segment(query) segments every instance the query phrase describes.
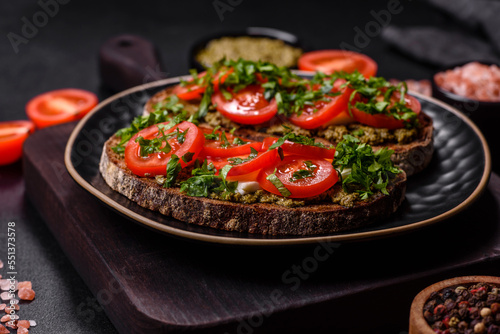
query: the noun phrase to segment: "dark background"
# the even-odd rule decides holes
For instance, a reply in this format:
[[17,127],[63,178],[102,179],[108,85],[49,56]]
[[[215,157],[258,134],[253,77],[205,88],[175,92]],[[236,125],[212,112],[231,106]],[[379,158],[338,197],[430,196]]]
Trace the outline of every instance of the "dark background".
[[[189,68],[188,52],[194,43],[208,34],[254,26],[272,27],[298,34],[310,49],[338,48],[342,42],[354,45],[356,26],[363,31],[366,23],[374,20],[371,11],[387,10],[387,1],[257,1],[243,0],[230,11],[226,11],[221,21],[212,1],[93,1],[74,0],[58,5],[57,13],[24,44],[20,44],[17,54],[6,36],[12,32],[21,36],[25,18],[31,22],[42,9],[38,1],[0,2],[0,121],[26,119],[24,106],[31,97],[50,90],[71,87],[80,88],[95,92],[101,100],[113,93],[101,85],[98,67],[98,51],[103,42],[111,37],[125,33],[139,34],[156,44],[168,76],[185,75]],[[32,280],[37,297],[33,302],[22,306],[21,317],[36,320],[39,324],[32,333],[115,333],[114,328],[98,306],[89,306],[96,300],[72,267],[37,213],[23,194],[22,164],[18,163],[7,167],[0,167],[0,186],[11,193],[0,205],[0,259],[6,262],[6,225],[8,221],[16,221],[17,237],[17,263],[20,280]],[[393,49],[377,34],[362,51],[377,61],[380,75],[387,78],[408,79],[429,79],[436,68],[429,64],[420,63]],[[451,19],[424,2],[401,0],[402,12],[391,17],[390,25],[405,26],[432,25],[452,30],[458,27]],[[0,275],[6,271],[0,268]]]

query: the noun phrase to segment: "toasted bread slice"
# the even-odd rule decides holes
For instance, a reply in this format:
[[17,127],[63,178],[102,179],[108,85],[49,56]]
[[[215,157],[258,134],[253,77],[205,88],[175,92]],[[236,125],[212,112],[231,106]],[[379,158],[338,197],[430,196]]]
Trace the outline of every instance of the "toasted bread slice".
[[[391,158],[395,165],[404,170],[407,176],[413,175],[423,170],[430,163],[434,151],[433,136],[433,124],[432,119],[424,112],[419,113],[419,121],[420,125],[411,141],[400,143],[393,139],[389,139],[382,143],[375,144],[368,142],[376,150],[386,147],[395,151]],[[246,126],[234,123],[216,111],[212,111],[205,117],[205,121],[212,127],[218,125],[228,130],[236,127],[235,135],[254,140],[261,140],[267,136],[276,135],[281,135],[284,128],[280,124],[285,124],[301,134],[316,138],[319,141],[330,144],[336,145],[338,137],[325,136],[324,131],[318,130],[309,130],[301,129],[286,122],[286,120],[276,118],[267,124],[256,126]],[[146,114],[154,110],[153,106],[163,101],[173,94],[171,87],[157,93],[145,104],[144,111]],[[179,100],[189,113],[195,113],[198,109],[199,101],[189,101]],[[342,128],[341,133],[345,132],[345,126],[339,125],[338,128]],[[389,130],[391,138],[395,137]],[[366,129],[371,127],[364,126]]]
[[[208,198],[188,196],[181,192],[179,188],[165,188],[158,184],[155,179],[138,177],[128,169],[122,156],[115,153],[111,148],[120,141],[115,135],[105,143],[100,163],[100,171],[106,183],[113,189],[141,206],[185,222],[224,230],[242,232],[273,235],[315,235],[328,234],[352,229],[370,224],[380,219],[386,218],[395,212],[404,200],[406,188],[406,176],[404,172],[397,175],[390,183],[388,187],[388,196],[378,193],[372,196],[367,200],[357,200],[350,206],[339,205],[327,200],[304,205],[300,207],[286,207],[275,204],[264,203],[244,204]],[[336,192],[341,191],[341,187],[337,185],[329,190],[329,196],[334,196]]]

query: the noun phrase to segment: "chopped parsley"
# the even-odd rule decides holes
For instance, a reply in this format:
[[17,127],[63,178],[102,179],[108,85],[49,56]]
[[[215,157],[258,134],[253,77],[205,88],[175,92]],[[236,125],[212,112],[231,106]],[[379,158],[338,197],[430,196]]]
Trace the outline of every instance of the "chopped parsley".
[[334,147],[332,146],[328,147],[323,144],[319,142],[316,142],[315,138],[307,137],[309,136],[300,135],[293,133],[290,128],[284,125],[283,126],[286,130],[286,131],[285,135],[279,138],[274,144],[269,147],[269,150],[271,150],[279,147],[284,144],[286,140],[296,143],[304,145],[313,146],[323,148],[331,149]]
[[166,122],[171,122],[172,127],[187,119],[187,112],[183,109],[183,105],[179,103],[178,98],[174,95],[152,106],[153,111],[148,115],[139,116],[134,119],[129,127],[123,128],[116,132],[116,136],[120,137],[120,141],[116,146],[112,148],[115,153],[122,154],[124,153],[125,145],[136,133],[155,124]]
[[[402,171],[394,166],[390,158],[395,151],[384,148],[375,152],[372,150],[371,146],[364,143],[360,143],[360,140],[350,135],[345,135],[343,140],[339,142],[336,148],[335,158],[333,161],[333,166],[337,171],[341,180],[343,189],[347,192],[354,192],[359,193],[361,199],[366,199],[375,192],[379,191],[386,195],[388,194],[387,187],[389,180]],[[351,173],[346,177],[342,179],[342,170],[351,169]]]
[[[406,106],[405,97],[408,89],[406,83],[402,82],[397,85],[393,85],[381,77],[371,77],[367,80],[360,72],[356,71],[350,74],[343,72],[333,74],[333,77],[341,78],[347,81],[344,85],[354,89],[350,96],[349,105],[349,113],[352,107],[371,115],[382,114],[392,117],[397,120],[402,120],[407,128],[412,128],[418,125],[417,115],[413,110]],[[400,97],[396,102],[392,97],[395,92],[400,92]],[[363,98],[360,100],[354,100],[358,93]]]
[[229,158],[227,159],[230,163],[231,166],[242,164],[246,162],[250,161],[254,159],[258,156],[258,152],[255,148],[251,147],[250,146],[251,152],[248,157],[244,158],[243,159],[238,157],[236,158]]
[[[178,175],[181,170],[181,165],[180,165],[178,156],[174,154],[172,154],[167,164],[166,171],[166,177],[165,181],[163,185],[165,187],[172,187],[175,183],[175,181]],[[183,158],[184,160],[184,155]]]
[[291,182],[296,182],[296,181],[314,176],[314,172],[317,168],[318,166],[313,164],[312,161],[306,160],[308,161],[304,161],[304,165],[306,166],[306,169],[300,169],[294,172],[289,180]]
[[206,159],[201,166],[193,169],[191,177],[185,181],[181,182],[181,186],[180,190],[190,196],[201,197],[208,197],[210,193],[215,193],[222,196],[224,198],[235,192],[238,182],[229,182],[226,180],[227,174],[232,167],[233,166],[227,165],[220,170],[219,175],[216,175],[216,169],[212,163],[208,164]]

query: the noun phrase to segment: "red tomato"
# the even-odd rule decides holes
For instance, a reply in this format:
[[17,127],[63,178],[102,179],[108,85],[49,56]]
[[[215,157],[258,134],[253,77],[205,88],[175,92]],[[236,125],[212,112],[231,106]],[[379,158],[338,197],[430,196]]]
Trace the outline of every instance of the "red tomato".
[[[271,151],[259,152],[256,158],[242,163],[233,165],[232,169],[228,172],[227,176],[235,176],[246,175],[254,172],[268,166],[274,165],[279,158],[277,150],[269,150]],[[239,156],[231,157],[207,157],[204,156],[200,159],[205,159],[206,158],[208,163],[213,163],[215,167],[219,170],[225,166],[232,163],[231,159],[237,158],[244,159],[248,158],[249,154]]]
[[[177,95],[180,99],[187,100],[197,99],[201,99],[206,89],[206,86],[194,84],[188,84],[185,86],[178,85],[173,89],[173,94]],[[214,86],[214,90],[217,91],[220,83],[221,84],[224,82],[228,75],[233,72],[232,68],[228,70],[223,70],[216,75],[212,82]],[[206,72],[202,72],[197,76],[200,78],[206,75]]]
[[[298,155],[306,157],[316,158],[323,159],[334,159],[335,152],[334,148],[329,149],[315,146],[305,145],[297,143],[288,140],[284,140],[286,141],[280,146],[283,150],[283,153],[287,155]],[[264,139],[262,145],[262,149],[266,150],[279,139],[271,136]]]
[[[239,145],[233,143],[235,139],[240,137],[233,136],[231,133],[224,132],[229,144],[228,146],[223,146],[223,140],[215,140],[205,139],[205,144],[203,150],[203,155],[213,157],[230,157],[239,156],[251,153],[251,147],[259,151],[262,147],[262,143],[249,140],[243,140],[248,143]],[[209,128],[200,127],[201,131],[206,134],[211,134],[214,130]],[[220,136],[222,135],[222,130],[214,132]]]
[[264,89],[259,85],[250,85],[232,94],[232,99],[226,100],[224,96],[220,91],[213,94],[212,98],[212,102],[216,107],[219,112],[231,120],[238,123],[245,124],[258,124],[263,123],[271,119],[277,113],[277,104],[275,100],[267,101],[264,97]]
[[31,121],[20,120],[18,121],[12,121],[0,122],[0,165],[6,165],[15,162],[21,158],[23,144],[26,139],[34,130],[35,126]]
[[91,92],[79,89],[73,89],[71,88],[52,91],[41,94],[35,97],[28,102],[26,106],[26,112],[28,116],[35,124],[37,128],[43,128],[49,126],[72,121],[77,120],[81,118],[97,105],[98,99],[96,95]]
[[[166,166],[172,154],[176,154],[180,159],[181,166],[184,167],[193,163],[201,151],[204,143],[204,136],[195,124],[185,121],[164,132],[166,134],[171,133],[179,129],[180,132],[186,132],[184,143],[179,143],[175,136],[167,141],[171,146],[171,151],[167,153],[162,152],[151,154],[145,157],[140,156],[140,145],[135,140],[140,136],[146,139],[152,139],[161,135],[158,128],[158,123],[140,131],[130,139],[125,149],[125,161],[129,169],[135,174],[142,177],[147,176],[166,175]],[[187,153],[195,153],[190,161],[186,162],[182,161],[182,156]],[[168,124],[168,122],[159,124]]]
[[300,116],[294,113],[289,119],[293,124],[305,129],[313,129],[326,124],[342,112],[346,110],[348,105],[352,89],[346,86],[342,88],[339,87],[346,82],[343,80],[337,80],[332,91],[340,91],[342,94],[332,97],[324,96],[330,101],[328,102],[319,100],[315,102],[313,106],[305,106]]
[[[285,156],[284,160],[280,161],[275,165],[262,169],[257,178],[257,180],[262,188],[274,194],[282,196],[274,184],[266,178],[276,170],[276,176],[291,193],[290,198],[303,198],[316,196],[324,192],[334,185],[338,180],[338,175],[329,161],[321,159],[307,158],[302,156],[294,155],[289,156]],[[292,181],[293,173],[299,170],[309,170],[304,161],[309,161],[317,167],[311,172],[312,176]]]
[[[391,130],[394,129],[403,128],[404,124],[403,120],[397,120],[389,115],[379,114],[369,114],[352,107],[351,111],[356,121],[363,124],[378,128],[386,128]],[[420,102],[415,98],[405,93],[405,102],[407,107],[411,109],[416,113],[420,113],[421,109]],[[394,102],[399,100],[401,96],[399,92],[395,92],[391,97],[391,101]],[[356,99],[352,103],[352,105],[355,105]],[[359,101],[359,97],[357,100]],[[390,108],[391,106],[387,107]]]
[[337,71],[343,71],[351,73],[357,70],[367,78],[375,75],[377,71],[377,63],[372,59],[366,55],[351,51],[341,50],[319,50],[305,53],[298,59],[298,67],[300,70],[313,71],[320,71],[326,74],[332,74]]

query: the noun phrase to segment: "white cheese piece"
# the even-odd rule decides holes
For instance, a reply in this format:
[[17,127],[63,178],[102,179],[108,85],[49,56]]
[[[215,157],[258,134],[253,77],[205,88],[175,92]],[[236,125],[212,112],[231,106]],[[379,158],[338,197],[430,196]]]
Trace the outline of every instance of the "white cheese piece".
[[256,192],[256,191],[261,189],[258,182],[253,181],[250,181],[246,182],[238,182],[238,185],[236,189],[236,192],[242,195],[243,195]]

